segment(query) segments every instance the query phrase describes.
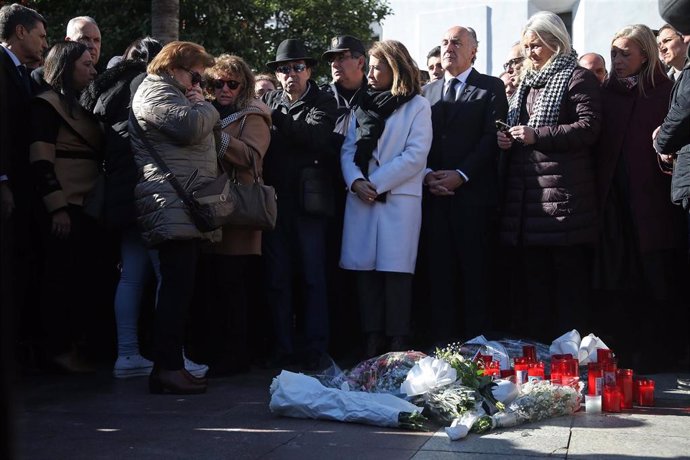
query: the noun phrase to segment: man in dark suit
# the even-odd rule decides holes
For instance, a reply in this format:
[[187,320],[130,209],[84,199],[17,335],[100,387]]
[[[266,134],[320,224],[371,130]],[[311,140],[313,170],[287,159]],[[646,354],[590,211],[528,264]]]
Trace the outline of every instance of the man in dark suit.
[[0,14],[0,71],[5,73],[5,87],[2,92],[4,96],[0,110],[7,111],[10,125],[9,129],[12,134],[12,142],[8,148],[2,150],[0,161],[0,183],[2,214],[3,220],[7,220],[19,203],[27,197],[22,193],[28,181],[29,135],[29,102],[33,92],[27,64],[33,64],[40,61],[47,46],[45,24],[45,19],[34,10],[17,4],[1,7]]
[[472,67],[477,51],[476,33],[468,28],[456,26],[446,32],[441,42],[441,52],[444,77],[424,87],[423,94],[432,105],[433,142],[428,158],[428,169],[424,182],[428,189],[424,219],[428,255],[427,259],[430,282],[430,301],[433,338],[437,343],[461,337],[468,338],[486,331],[490,326],[489,276],[492,268],[493,226],[498,206],[498,165],[499,151],[496,140],[495,119],[505,119],[508,106],[502,81],[497,78],[481,74]]
[[[26,318],[37,314],[25,303],[39,265],[35,257],[37,243],[40,239],[36,225],[32,225],[32,182],[29,168],[30,116],[29,112],[30,100],[34,91],[26,65],[34,65],[41,61],[44,52],[47,48],[45,19],[34,10],[17,4],[0,7],[0,108],[3,121],[0,145],[0,219],[2,243],[1,259],[2,273],[0,281],[2,294],[3,324],[9,321],[12,326],[3,330],[3,338],[7,344],[13,344],[15,337],[5,337],[5,331],[15,334],[19,327],[28,323],[20,321],[19,314]],[[38,322],[34,321],[34,328]]]

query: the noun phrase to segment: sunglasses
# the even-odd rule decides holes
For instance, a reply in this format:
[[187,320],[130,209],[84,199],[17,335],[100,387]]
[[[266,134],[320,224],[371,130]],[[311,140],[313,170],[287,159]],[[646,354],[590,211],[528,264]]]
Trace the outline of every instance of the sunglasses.
[[283,65],[276,68],[276,73],[289,74],[290,70],[292,70],[296,73],[300,73],[304,71],[307,67],[306,64],[301,63],[299,64],[287,65]]
[[203,76],[198,72],[188,69],[184,68],[185,72],[186,71],[190,74],[191,78],[191,82],[193,86],[196,85],[201,85],[204,81]]
[[241,83],[237,81],[233,80],[229,80],[217,79],[212,81],[211,86],[216,89],[219,90],[223,89],[223,87],[227,85],[227,86],[230,90],[234,90],[240,87]]
[[520,57],[512,59],[505,63],[503,65],[504,70],[506,71],[510,68],[521,63],[525,58],[523,57]]

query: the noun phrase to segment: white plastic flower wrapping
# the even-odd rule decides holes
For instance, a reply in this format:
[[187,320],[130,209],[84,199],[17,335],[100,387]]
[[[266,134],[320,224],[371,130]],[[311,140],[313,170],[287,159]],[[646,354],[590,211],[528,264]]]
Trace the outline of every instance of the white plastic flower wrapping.
[[410,370],[400,388],[400,392],[410,396],[414,396],[426,393],[435,388],[441,387],[455,382],[457,378],[457,373],[455,369],[449,365],[446,361],[430,357],[425,357],[417,362],[415,366]]

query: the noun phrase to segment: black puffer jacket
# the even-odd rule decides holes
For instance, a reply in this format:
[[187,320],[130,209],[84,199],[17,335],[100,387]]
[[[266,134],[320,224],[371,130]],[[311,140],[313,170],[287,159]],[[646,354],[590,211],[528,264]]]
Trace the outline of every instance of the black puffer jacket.
[[310,80],[308,89],[302,98],[291,105],[285,94],[282,90],[273,91],[264,95],[262,99],[272,111],[271,142],[264,161],[264,179],[267,184],[274,186],[279,197],[279,213],[289,213],[299,210],[300,177],[303,170],[308,167],[323,168],[327,169],[328,157],[331,151],[330,141],[336,118],[336,103],[332,95],[320,90],[314,81]]
[[[562,100],[557,125],[536,128],[537,139],[535,145],[523,145],[515,142],[508,154],[509,169],[507,175],[506,190],[501,223],[501,241],[507,245],[544,246],[563,246],[594,243],[597,237],[597,203],[594,168],[591,148],[598,138],[601,125],[601,98],[599,82],[592,73],[578,66],[574,71]],[[539,90],[532,89],[525,99],[520,118],[523,125]]]
[[677,153],[671,185],[671,198],[674,203],[682,205],[686,210],[690,210],[690,48],[686,64],[676,81],[673,88],[671,98],[671,104],[667,115],[655,140],[655,147],[658,152],[666,154]]
[[106,181],[104,215],[105,223],[108,227],[121,229],[134,224],[137,216],[134,200],[134,188],[138,179],[138,171],[130,145],[128,130],[128,117],[132,96],[136,88],[131,88],[132,81],[138,76],[146,72],[146,62],[126,60],[119,63],[99,76],[82,95],[82,105],[89,111],[95,114],[105,129],[105,141],[104,164]]

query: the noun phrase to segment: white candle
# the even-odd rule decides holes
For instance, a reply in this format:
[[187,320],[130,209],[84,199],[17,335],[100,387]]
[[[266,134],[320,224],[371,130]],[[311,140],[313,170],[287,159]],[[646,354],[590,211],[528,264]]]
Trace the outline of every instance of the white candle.
[[587,413],[594,414],[600,414],[602,410],[602,399],[601,395],[585,395],[585,408]]

